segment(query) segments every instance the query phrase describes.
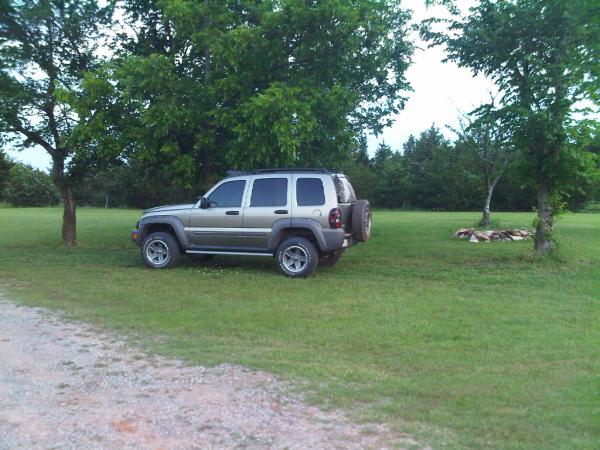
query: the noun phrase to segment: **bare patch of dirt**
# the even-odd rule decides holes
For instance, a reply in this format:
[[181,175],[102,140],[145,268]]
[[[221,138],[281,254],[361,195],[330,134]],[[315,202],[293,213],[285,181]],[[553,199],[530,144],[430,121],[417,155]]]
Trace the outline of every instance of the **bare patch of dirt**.
[[212,368],[185,365],[178,361],[144,355],[124,344],[122,340],[90,326],[70,322],[47,310],[18,306],[0,298],[0,449],[31,448],[136,448],[173,449],[202,448],[375,448],[420,447],[410,436],[393,435],[384,425],[359,425],[349,422],[342,413],[323,411],[290,394],[283,383],[270,374],[230,365],[222,365]]

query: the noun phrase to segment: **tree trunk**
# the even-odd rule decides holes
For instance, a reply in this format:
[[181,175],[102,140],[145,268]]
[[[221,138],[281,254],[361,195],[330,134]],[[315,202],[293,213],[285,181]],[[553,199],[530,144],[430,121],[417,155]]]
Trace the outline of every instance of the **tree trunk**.
[[65,185],[61,190],[61,192],[64,204],[63,220],[62,233],[63,244],[68,247],[73,247],[77,246],[76,233],[76,206],[71,187]]
[[482,226],[486,226],[490,225],[490,205],[494,187],[489,183],[486,187],[486,191],[484,199],[483,211],[482,218],[480,224]]
[[535,251],[540,254],[546,254],[555,250],[555,244],[551,237],[553,226],[553,210],[549,193],[546,186],[541,186],[538,191],[538,221],[536,229],[535,242]]
[[71,186],[65,181],[64,166],[64,155],[57,152],[53,156],[52,176],[54,184],[60,191],[63,201],[64,206],[62,232],[62,239],[65,246],[69,247],[73,247],[77,246],[76,233],[76,206]]
[[485,174],[485,193],[482,218],[480,225],[482,226],[486,226],[490,225],[490,209],[491,201],[495,187],[504,173],[504,170],[501,170],[494,178],[488,173]]

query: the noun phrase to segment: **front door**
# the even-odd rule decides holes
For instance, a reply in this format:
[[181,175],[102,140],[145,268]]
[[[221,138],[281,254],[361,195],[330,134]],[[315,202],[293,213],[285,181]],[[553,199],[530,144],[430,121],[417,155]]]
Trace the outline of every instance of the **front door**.
[[235,248],[243,245],[242,239],[242,204],[246,186],[246,180],[225,180],[214,187],[206,196],[209,207],[204,209],[197,205],[190,212],[190,222],[186,231],[190,241],[194,246],[217,250],[217,247],[226,247]]
[[291,175],[267,174],[253,176],[250,188],[243,219],[245,245],[259,249],[266,249],[273,225],[278,220],[290,220],[292,212],[291,207]]

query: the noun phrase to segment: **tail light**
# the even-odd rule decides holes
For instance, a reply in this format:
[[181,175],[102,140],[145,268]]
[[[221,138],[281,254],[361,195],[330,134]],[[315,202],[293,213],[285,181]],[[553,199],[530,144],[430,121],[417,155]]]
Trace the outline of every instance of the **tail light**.
[[342,216],[341,212],[339,208],[335,208],[330,211],[329,216],[329,222],[330,228],[340,228],[342,225]]

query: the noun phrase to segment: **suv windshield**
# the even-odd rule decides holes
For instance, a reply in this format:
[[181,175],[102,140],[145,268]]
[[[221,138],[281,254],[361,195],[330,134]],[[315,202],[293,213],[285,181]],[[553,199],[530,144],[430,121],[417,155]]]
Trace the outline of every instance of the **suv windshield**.
[[333,176],[337,197],[338,203],[351,203],[356,201],[356,196],[353,188],[346,176],[341,174],[337,174]]

